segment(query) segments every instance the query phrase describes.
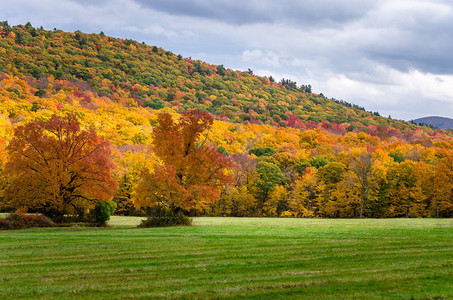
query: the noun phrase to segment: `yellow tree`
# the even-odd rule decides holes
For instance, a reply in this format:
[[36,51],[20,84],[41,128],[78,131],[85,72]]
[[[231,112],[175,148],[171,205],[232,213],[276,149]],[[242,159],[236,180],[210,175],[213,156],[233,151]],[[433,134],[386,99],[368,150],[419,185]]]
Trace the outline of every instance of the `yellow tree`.
[[435,193],[434,200],[435,202],[436,216],[442,216],[449,217],[453,216],[453,155],[450,153],[446,153],[436,166],[435,168],[434,187]]
[[285,211],[288,205],[288,193],[286,187],[282,185],[277,185],[270,194],[269,197],[268,201],[265,202],[263,206],[263,213],[267,216],[279,216],[281,212]]
[[290,211],[294,216],[299,217],[312,217],[316,216],[317,211],[319,203],[319,195],[326,186],[322,183],[318,182],[314,173],[311,168],[308,168],[302,178],[298,179],[293,183],[289,198],[289,203],[288,207]]
[[389,190],[388,199],[389,206],[386,215],[390,217],[399,217],[404,216],[409,217],[410,208],[413,201],[412,196],[414,196],[414,189],[416,182],[416,178],[414,170],[415,166],[415,162],[407,160],[393,166],[389,171],[388,178],[390,186]]
[[366,202],[367,202],[370,190],[373,185],[373,179],[372,177],[374,160],[372,154],[366,151],[357,154],[352,157],[350,163],[350,169],[353,175],[351,178],[352,181],[359,190],[360,192],[360,218],[363,218],[364,208]]
[[233,216],[238,217],[251,216],[255,215],[257,203],[257,200],[253,196],[246,186],[228,186],[223,192],[220,200],[216,206],[216,213],[226,216]]
[[0,210],[2,207],[2,205],[1,205],[3,197],[3,192],[6,183],[4,179],[4,165],[6,161],[5,153],[4,152],[5,142],[4,140],[0,138]]
[[355,179],[356,180],[355,176],[351,171],[344,175],[344,179],[336,185],[336,188],[332,192],[331,199],[327,202],[323,208],[326,216],[331,217],[338,217],[342,218],[351,217],[358,217],[361,210],[361,191],[356,185]]
[[114,173],[114,177],[118,180],[119,187],[114,197],[114,200],[117,204],[117,208],[115,212],[122,215],[132,215],[137,213],[132,197],[132,193],[135,185],[139,178],[141,170],[148,164],[151,169],[154,166],[150,163],[154,162],[149,159],[147,148],[143,145],[129,145],[120,147],[112,155],[117,166]]

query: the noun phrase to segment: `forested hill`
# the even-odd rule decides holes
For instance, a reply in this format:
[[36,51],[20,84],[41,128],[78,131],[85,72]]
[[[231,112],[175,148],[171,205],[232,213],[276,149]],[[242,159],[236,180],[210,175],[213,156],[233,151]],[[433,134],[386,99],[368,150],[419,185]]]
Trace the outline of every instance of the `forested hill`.
[[328,99],[323,96],[312,93],[310,84],[299,85],[290,79],[283,79],[276,81],[272,78],[253,75],[251,70],[246,72],[236,71],[178,55],[160,48],[131,40],[109,37],[102,34],[86,34],[79,31],[70,33],[59,30],[50,31],[32,27],[30,23],[12,27],[6,22],[0,22],[0,72],[21,78],[32,77],[36,80],[27,79],[38,97],[44,95],[46,86],[41,79],[62,80],[82,91],[93,91],[97,97],[107,97],[117,103],[119,99],[130,98],[127,106],[148,107],[155,109],[170,107],[179,112],[193,108],[205,110],[224,120],[240,123],[246,122],[279,126],[300,127],[304,124],[322,123],[325,128],[334,127],[340,124],[346,124],[349,131],[355,129],[364,130],[369,126],[387,126],[400,129],[415,128],[413,124],[380,117],[378,113],[367,112],[362,108],[347,102]]
[[[453,217],[453,132],[381,117],[345,102],[337,101],[312,93],[309,84],[300,85],[286,78],[280,82],[246,72],[235,71],[177,55],[157,47],[97,34],[71,33],[33,28],[30,24],[11,27],[5,22],[0,24],[0,211],[16,208],[28,193],[19,194],[11,183],[19,182],[22,190],[23,178],[18,172],[26,171],[32,181],[36,178],[34,168],[15,168],[14,145],[20,145],[15,140],[23,138],[22,128],[61,123],[61,118],[74,118],[74,122],[106,139],[111,146],[109,157],[116,166],[112,174],[119,188],[107,191],[118,204],[118,214],[137,214],[137,208],[155,205],[174,199],[166,195],[176,194],[186,205],[186,212],[199,215],[315,217]],[[210,173],[220,167],[207,168],[210,161],[222,163],[235,180],[212,181]],[[150,179],[162,191],[150,197],[146,197]],[[194,180],[200,178],[200,166],[209,174],[205,181],[213,185],[207,187]],[[188,143],[182,133],[199,139]],[[74,212],[70,206],[62,207],[60,213]],[[173,160],[165,165],[163,158],[169,153]],[[212,159],[200,158],[197,153],[208,153]],[[192,165],[192,173],[173,170],[185,170]],[[167,148],[184,150],[180,152],[162,150]],[[56,180],[61,177],[49,175],[49,180]],[[62,158],[52,152],[51,159]],[[155,202],[142,204],[144,198]],[[60,187],[60,183],[44,187]],[[198,148],[188,151],[187,145]],[[200,115],[206,122],[198,123]],[[199,195],[206,190],[204,199]]]

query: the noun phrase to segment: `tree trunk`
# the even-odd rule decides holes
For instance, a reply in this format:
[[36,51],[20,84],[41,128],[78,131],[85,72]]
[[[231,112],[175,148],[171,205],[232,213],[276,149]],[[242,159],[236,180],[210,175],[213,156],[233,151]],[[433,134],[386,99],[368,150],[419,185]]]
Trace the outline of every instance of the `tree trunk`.
[[438,200],[436,196],[435,198],[435,202],[436,212],[436,216],[438,219],[440,214]]
[[365,193],[364,189],[362,189],[361,202],[360,218],[362,219],[363,218],[364,204],[365,197]]

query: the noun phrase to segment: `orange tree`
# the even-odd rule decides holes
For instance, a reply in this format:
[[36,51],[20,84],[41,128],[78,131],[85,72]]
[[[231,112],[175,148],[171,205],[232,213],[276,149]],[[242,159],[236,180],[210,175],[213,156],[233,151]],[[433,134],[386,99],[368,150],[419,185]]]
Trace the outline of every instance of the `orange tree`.
[[82,217],[95,203],[112,198],[117,185],[111,174],[114,165],[110,159],[110,146],[108,142],[97,135],[93,129],[83,131],[75,115],[60,116],[54,115],[47,121],[38,120],[15,128],[13,138],[6,149],[9,155],[9,159],[5,166],[5,172],[8,181],[8,185],[5,191],[5,199],[11,207],[29,209],[43,213],[55,219],[66,214],[75,214]]
[[2,210],[4,208],[2,204],[3,195],[3,191],[5,187],[5,183],[4,176],[3,168],[6,160],[4,150],[5,142],[4,140],[0,138],[0,210]]
[[232,181],[232,177],[225,173],[225,169],[231,167],[231,160],[217,151],[217,147],[208,143],[206,139],[202,140],[202,133],[210,128],[214,122],[212,116],[205,111],[189,110],[181,115],[179,122],[175,122],[170,114],[166,113],[158,115],[158,124],[154,129],[152,134],[153,140],[153,150],[159,161],[153,170],[145,169],[142,173],[141,179],[135,190],[135,202],[139,207],[148,206],[163,205],[172,209],[180,208],[189,211],[200,212],[209,204],[220,199],[220,192],[224,185]]

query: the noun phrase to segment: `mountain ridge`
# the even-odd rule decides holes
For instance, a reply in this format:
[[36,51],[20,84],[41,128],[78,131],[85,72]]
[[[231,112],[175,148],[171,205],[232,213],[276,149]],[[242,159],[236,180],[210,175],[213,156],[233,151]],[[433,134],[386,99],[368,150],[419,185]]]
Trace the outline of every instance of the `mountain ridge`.
[[429,117],[424,117],[413,120],[415,123],[425,125],[431,125],[438,128],[442,129],[453,130],[453,120],[452,118],[437,116],[427,116]]

